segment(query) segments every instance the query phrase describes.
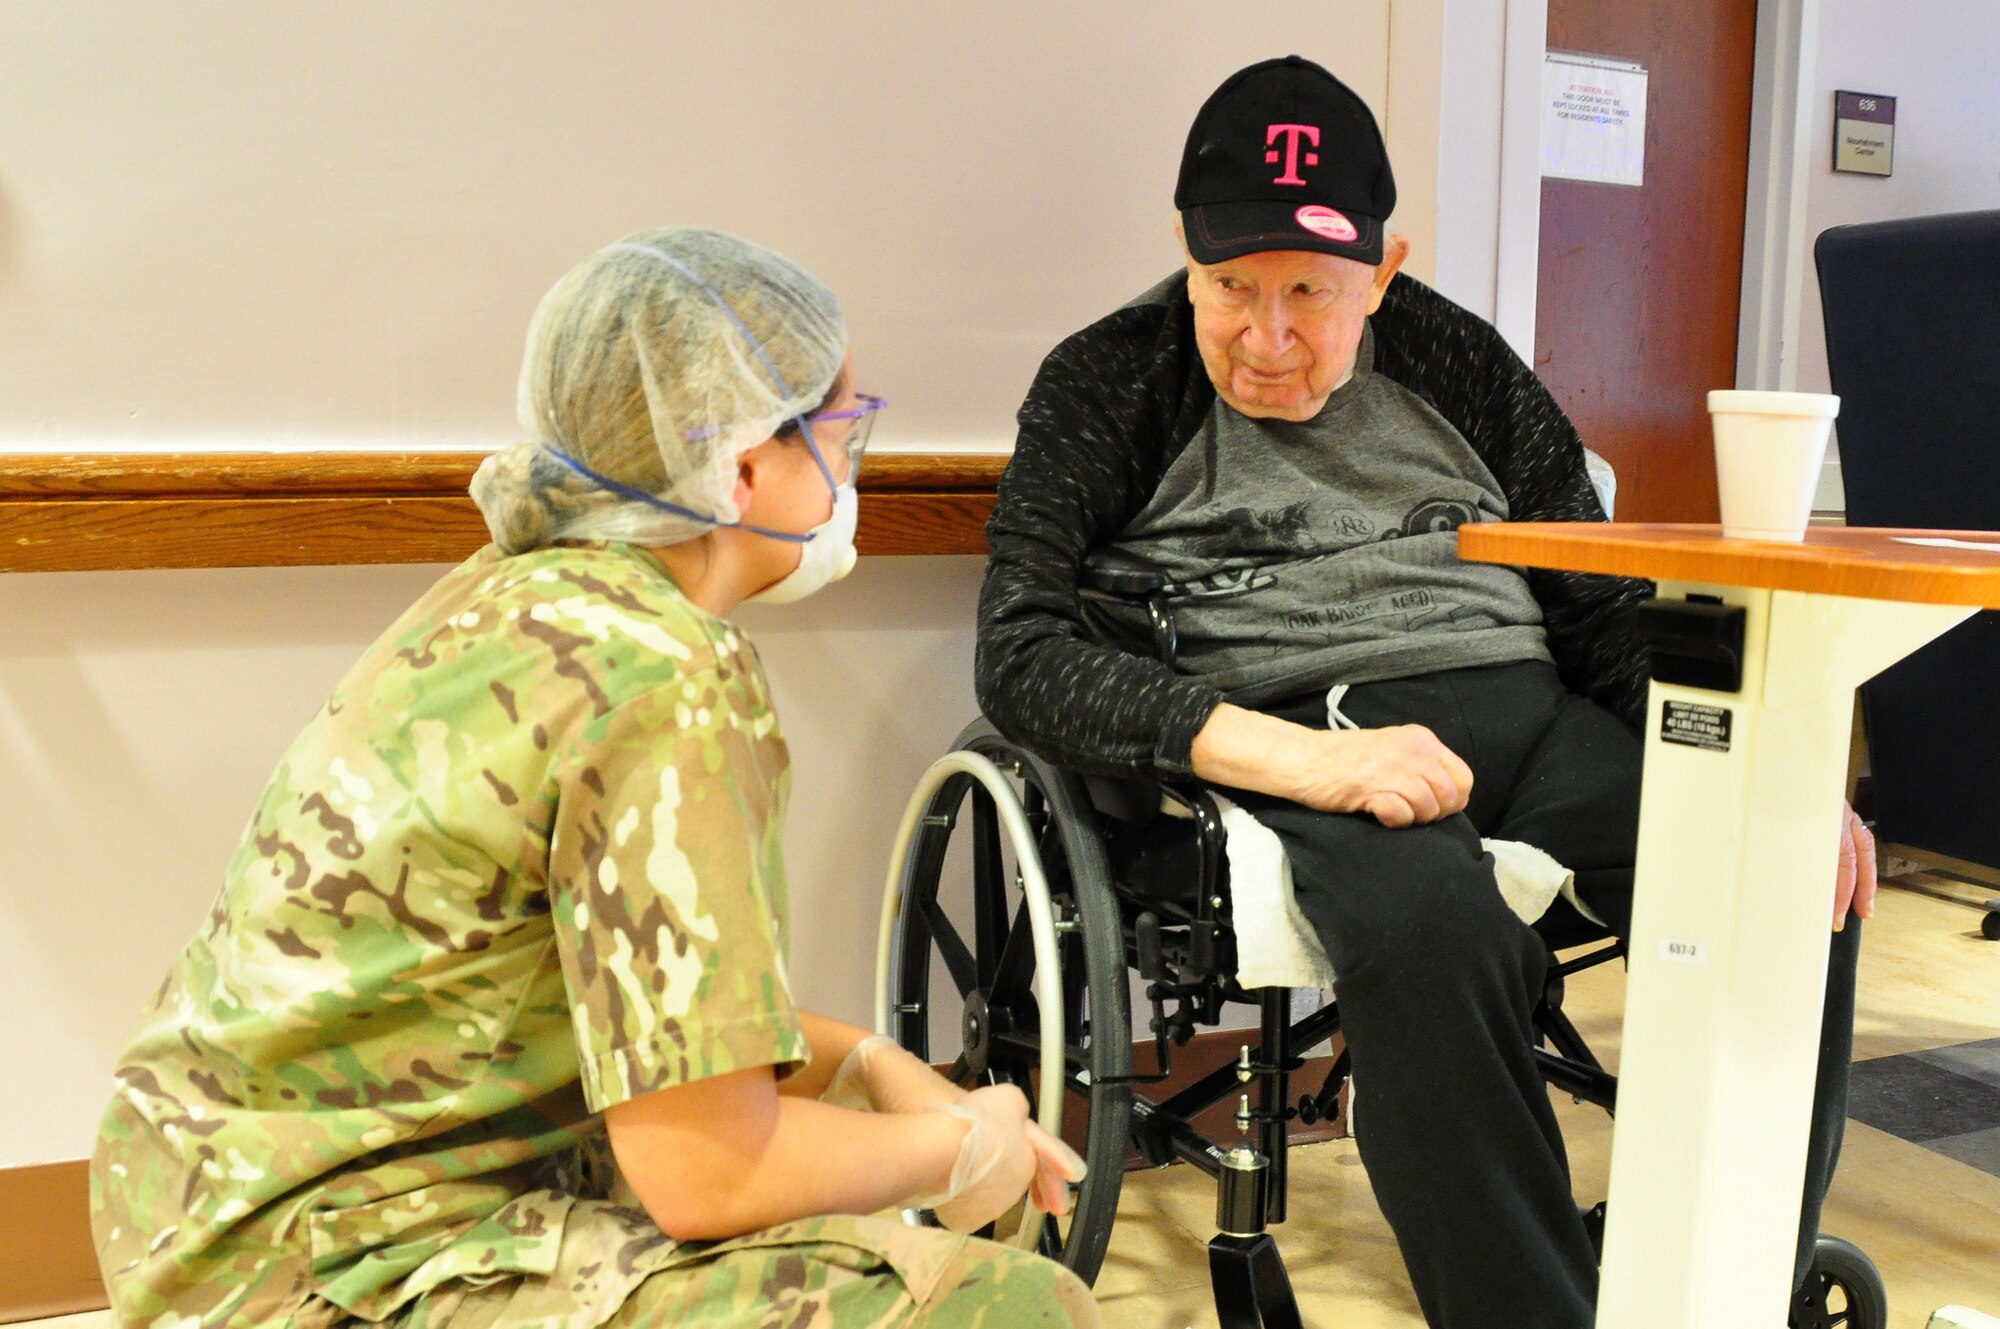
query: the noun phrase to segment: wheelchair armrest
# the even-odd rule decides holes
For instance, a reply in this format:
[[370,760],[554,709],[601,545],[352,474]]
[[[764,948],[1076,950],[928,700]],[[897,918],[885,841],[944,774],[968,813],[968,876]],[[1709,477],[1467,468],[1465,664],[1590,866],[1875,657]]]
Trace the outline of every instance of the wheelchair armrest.
[[1090,552],[1086,557],[1081,570],[1080,586],[1084,589],[1119,598],[1137,601],[1158,593],[1165,588],[1168,578],[1164,570],[1141,557],[1112,547],[1103,547]]
[[1199,782],[1164,781],[1151,777],[1084,776],[1083,781],[1091,804],[1102,816],[1126,825],[1142,828],[1161,816],[1184,820],[1214,820],[1218,817],[1213,797]]
[[1090,776],[1083,780],[1091,804],[1099,813],[1113,821],[1135,827],[1148,826],[1161,812],[1161,787],[1157,781],[1143,777],[1122,778]]

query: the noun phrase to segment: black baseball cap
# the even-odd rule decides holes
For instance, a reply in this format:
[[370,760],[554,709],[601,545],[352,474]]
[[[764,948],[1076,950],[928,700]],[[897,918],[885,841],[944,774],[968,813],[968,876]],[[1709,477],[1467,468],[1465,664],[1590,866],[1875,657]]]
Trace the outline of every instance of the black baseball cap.
[[1383,139],[1372,112],[1354,92],[1318,64],[1294,55],[1255,64],[1231,76],[1207,99],[1196,116],[1185,147],[1175,197],[1190,254],[1204,265],[1270,249],[1322,251],[1376,265],[1382,259],[1384,225],[1395,204],[1395,187]]

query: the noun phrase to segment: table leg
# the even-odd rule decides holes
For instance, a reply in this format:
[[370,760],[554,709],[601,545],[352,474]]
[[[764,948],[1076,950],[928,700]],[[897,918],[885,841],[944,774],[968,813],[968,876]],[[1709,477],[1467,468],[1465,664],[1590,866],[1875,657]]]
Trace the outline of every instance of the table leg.
[[1772,1329],[1785,1323],[1804,1177],[1853,691],[1860,682],[1965,618],[1971,609],[1662,582],[1661,597],[1714,596],[1746,610],[1742,685],[1733,693],[1653,682],[1649,701],[1627,1000],[1598,1323],[1611,1329]]

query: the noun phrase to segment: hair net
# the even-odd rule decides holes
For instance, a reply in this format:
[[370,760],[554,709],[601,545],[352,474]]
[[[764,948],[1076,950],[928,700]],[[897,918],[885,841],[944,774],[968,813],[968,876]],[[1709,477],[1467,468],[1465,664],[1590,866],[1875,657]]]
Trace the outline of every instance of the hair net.
[[[738,457],[825,400],[838,375],[846,347],[845,325],[834,297],[812,277],[780,255],[725,233],[686,228],[644,231],[602,249],[572,269],[544,297],[530,325],[519,387],[518,420],[530,439],[486,458],[474,476],[470,491],[501,551],[514,554],[562,538],[626,540],[653,545],[675,544],[741,518],[733,499]],[[668,511],[647,498],[686,510]]]

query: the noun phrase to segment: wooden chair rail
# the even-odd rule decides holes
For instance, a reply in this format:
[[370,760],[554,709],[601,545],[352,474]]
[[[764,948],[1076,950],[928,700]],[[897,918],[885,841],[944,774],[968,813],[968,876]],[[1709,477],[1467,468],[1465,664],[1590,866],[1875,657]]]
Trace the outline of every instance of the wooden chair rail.
[[[485,542],[485,526],[465,491],[481,454],[461,452],[278,454],[17,454],[0,457],[0,571],[59,571],[205,567],[287,566],[458,561]],[[983,528],[1006,457],[997,454],[889,454],[871,455],[858,484],[861,500],[858,548],[865,555],[984,554]]]

